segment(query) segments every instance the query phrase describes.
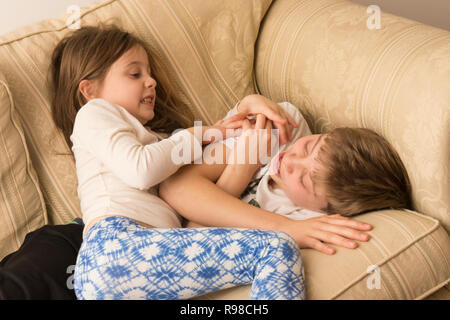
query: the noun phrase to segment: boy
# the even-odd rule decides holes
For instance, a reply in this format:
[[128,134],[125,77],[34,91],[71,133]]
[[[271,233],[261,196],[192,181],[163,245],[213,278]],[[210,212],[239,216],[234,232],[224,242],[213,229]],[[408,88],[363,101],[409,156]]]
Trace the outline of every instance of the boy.
[[[364,230],[356,226],[350,226],[343,218],[364,212],[389,208],[411,208],[409,177],[398,155],[385,139],[368,129],[356,128],[338,128],[327,134],[312,135],[305,120],[296,107],[288,103],[279,103],[281,107],[291,115],[298,124],[298,128],[293,129],[291,142],[281,146],[279,152],[264,166],[247,163],[241,164],[232,163],[229,158],[227,164],[197,165],[187,166],[161,186],[160,194],[169,204],[190,221],[187,227],[198,227],[202,225],[216,225],[219,218],[223,222],[225,215],[229,216],[228,221],[222,226],[245,227],[253,224],[260,214],[261,228],[271,228],[285,230],[296,240],[300,247],[311,247],[325,253],[331,254],[335,251],[322,242],[334,243],[354,249],[357,244],[344,238],[365,240],[364,235],[348,228]],[[290,221],[320,217],[321,224],[293,224],[291,228],[286,228],[286,221],[277,220],[272,216],[266,215],[267,211],[276,213],[290,219]],[[213,182],[226,193],[263,209],[258,211],[239,205],[224,194],[210,188],[205,180]],[[256,152],[242,144],[243,138],[226,139],[225,145],[233,149],[232,155],[243,152]],[[203,203],[210,202],[211,197],[217,202],[217,210],[204,210]],[[269,128],[263,117],[258,117],[254,128]],[[189,199],[196,199],[198,204],[195,208],[185,203]],[[228,113],[226,118],[230,118],[237,113],[237,106]],[[331,216],[321,217],[327,214],[339,214]]]

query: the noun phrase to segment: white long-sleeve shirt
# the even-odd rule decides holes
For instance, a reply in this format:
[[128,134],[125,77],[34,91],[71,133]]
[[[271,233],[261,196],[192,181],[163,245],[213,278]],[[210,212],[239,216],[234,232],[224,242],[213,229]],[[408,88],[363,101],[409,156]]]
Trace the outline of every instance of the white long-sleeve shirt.
[[181,167],[180,158],[173,156],[173,150],[177,155],[182,151],[184,157],[188,152],[190,162],[202,156],[201,147],[201,142],[186,130],[182,130],[166,139],[144,126],[124,108],[101,99],[95,99],[90,101],[79,110],[76,116],[73,132],[70,138],[73,144],[72,150],[75,156],[78,182],[78,193],[86,231],[94,219],[104,216],[118,215],[130,218],[154,227],[170,228],[175,227],[181,227],[181,221],[179,216],[168,204],[158,197],[158,185]]

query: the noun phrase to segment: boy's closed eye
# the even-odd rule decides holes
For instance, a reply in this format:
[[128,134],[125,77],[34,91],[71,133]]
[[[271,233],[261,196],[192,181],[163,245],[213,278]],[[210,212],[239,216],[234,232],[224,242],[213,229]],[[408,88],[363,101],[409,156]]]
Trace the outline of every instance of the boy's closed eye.
[[[306,170],[303,171],[305,172],[301,175],[300,180],[302,186],[305,190],[309,191],[306,187],[306,178],[307,174]],[[310,156],[309,155],[310,153],[308,147],[310,145],[310,141],[308,141],[308,142],[304,144],[304,157]]]
[[[316,195],[315,192],[314,184],[311,177],[311,172],[307,170],[305,170],[305,171],[301,177],[301,183],[304,189],[307,191]],[[315,150],[317,146],[323,137],[323,135],[321,135],[316,138],[314,144],[313,141],[315,140],[310,140],[305,143],[304,145],[304,149],[305,157],[311,155]],[[306,186],[306,177],[309,176],[310,183],[310,187],[309,190]]]

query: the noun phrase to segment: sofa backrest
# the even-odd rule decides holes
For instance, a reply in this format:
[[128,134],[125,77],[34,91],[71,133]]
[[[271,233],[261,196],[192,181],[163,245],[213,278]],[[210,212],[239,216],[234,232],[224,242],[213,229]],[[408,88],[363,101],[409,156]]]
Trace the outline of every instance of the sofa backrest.
[[[152,71],[158,82],[158,92],[157,107],[170,113],[186,126],[192,124],[194,120],[202,120],[204,124],[211,124],[220,118],[244,96],[253,92],[253,51],[260,23],[272,0],[246,1],[236,1],[172,0],[168,1],[150,0],[107,0],[98,4],[81,8],[81,26],[101,23],[112,23],[141,37],[147,44],[152,54]],[[61,133],[52,121],[50,110],[51,95],[47,80],[51,54],[57,42],[70,32],[73,14],[68,14],[58,19],[47,20],[21,28],[0,37],[0,72],[5,77],[15,103],[17,113],[22,123],[31,159],[36,170],[47,208],[48,220],[51,224],[65,223],[81,215],[77,190],[76,168],[73,157]]]
[[263,21],[256,47],[255,77],[259,92],[276,101],[289,101],[300,108],[315,133],[328,132],[338,126],[363,127],[372,129],[387,138],[399,153],[409,173],[412,185],[415,210],[435,218],[437,218],[450,233],[450,32],[382,12],[380,21],[376,21],[375,11],[348,1],[334,0],[275,0]]

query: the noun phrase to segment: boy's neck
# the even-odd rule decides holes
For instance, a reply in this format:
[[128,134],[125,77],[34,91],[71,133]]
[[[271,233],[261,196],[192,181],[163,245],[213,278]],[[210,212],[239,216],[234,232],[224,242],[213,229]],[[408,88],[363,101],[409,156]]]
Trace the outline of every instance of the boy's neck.
[[268,182],[270,187],[273,189],[280,189],[280,186],[274,181],[276,180],[271,179],[273,178],[269,176],[269,182]]

